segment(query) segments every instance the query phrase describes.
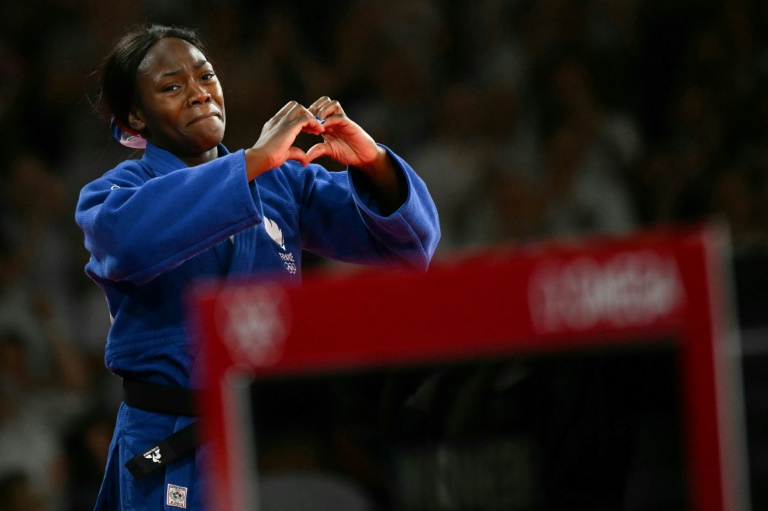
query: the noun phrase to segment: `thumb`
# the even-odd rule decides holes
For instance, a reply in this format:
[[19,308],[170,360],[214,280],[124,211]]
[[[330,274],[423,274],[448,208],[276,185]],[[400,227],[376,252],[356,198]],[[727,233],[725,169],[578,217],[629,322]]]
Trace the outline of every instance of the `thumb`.
[[306,156],[308,161],[312,161],[320,157],[325,156],[331,156],[331,150],[329,144],[322,142],[314,145],[307,151]]

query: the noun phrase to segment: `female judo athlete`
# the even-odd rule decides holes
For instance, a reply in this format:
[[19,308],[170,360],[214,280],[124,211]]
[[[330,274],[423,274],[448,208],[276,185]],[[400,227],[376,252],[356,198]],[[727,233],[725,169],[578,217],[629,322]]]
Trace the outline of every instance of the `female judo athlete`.
[[[196,356],[184,326],[183,297],[190,285],[199,279],[269,273],[277,277],[299,281],[302,249],[343,261],[380,264],[395,263],[426,270],[439,239],[438,213],[423,182],[403,159],[375,141],[346,115],[339,103],[324,96],[307,107],[291,101],[266,123],[253,147],[231,153],[222,145],[226,121],[223,89],[196,33],[187,29],[150,25],[124,35],[105,60],[102,71],[101,100],[111,114],[114,134],[127,146],[145,148],[140,159],[128,159],[82,189],[75,214],[91,256],[85,272],[105,291],[112,322],[105,349],[105,365],[124,380],[125,396],[119,412],[96,510],[200,509],[205,499],[205,479],[198,468],[205,463],[205,446],[195,447],[193,393]],[[322,141],[305,151],[293,145],[301,131],[321,136]],[[348,167],[344,172],[330,172],[311,161],[324,155]]]

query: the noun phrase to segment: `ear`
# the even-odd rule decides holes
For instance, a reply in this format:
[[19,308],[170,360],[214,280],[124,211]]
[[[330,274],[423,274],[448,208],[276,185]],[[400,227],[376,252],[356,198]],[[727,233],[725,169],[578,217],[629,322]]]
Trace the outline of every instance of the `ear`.
[[134,107],[129,111],[128,118],[130,128],[138,133],[142,133],[146,127],[142,113],[138,109]]

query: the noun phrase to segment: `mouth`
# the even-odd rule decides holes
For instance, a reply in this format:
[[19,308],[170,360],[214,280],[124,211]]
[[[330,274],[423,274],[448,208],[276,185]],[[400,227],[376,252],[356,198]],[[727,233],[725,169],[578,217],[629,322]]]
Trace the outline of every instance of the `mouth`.
[[215,117],[221,119],[221,114],[218,112],[209,112],[200,115],[192,119],[187,125],[191,125],[210,118]]

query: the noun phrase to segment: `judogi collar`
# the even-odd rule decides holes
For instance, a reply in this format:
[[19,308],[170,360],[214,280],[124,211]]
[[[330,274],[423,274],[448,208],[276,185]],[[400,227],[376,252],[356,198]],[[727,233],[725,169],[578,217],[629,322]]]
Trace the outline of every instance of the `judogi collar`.
[[[176,156],[170,152],[154,145],[148,141],[146,148],[141,160],[145,163],[158,175],[165,175],[171,172],[188,166]],[[223,144],[217,146],[219,158],[230,153]]]

